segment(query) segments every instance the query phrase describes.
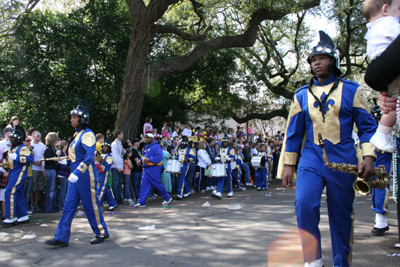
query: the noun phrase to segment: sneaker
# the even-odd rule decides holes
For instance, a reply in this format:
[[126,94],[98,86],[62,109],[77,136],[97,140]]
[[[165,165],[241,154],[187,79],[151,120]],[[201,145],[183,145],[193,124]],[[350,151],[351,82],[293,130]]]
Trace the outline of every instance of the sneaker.
[[177,195],[176,198],[176,200],[182,200],[183,198],[181,195]]
[[15,217],[12,219],[6,219],[2,222],[1,223],[1,227],[5,228],[13,226],[18,225],[17,217],[16,219]]
[[214,186],[210,186],[210,190],[216,190],[216,187]]
[[392,134],[386,134],[382,132],[377,131],[370,140],[370,144],[371,143],[377,148],[383,151],[394,153],[395,151],[393,136]]
[[153,198],[159,197],[158,196],[158,194],[153,194]]
[[28,213],[29,215],[33,213],[32,211],[28,209],[27,211],[27,215]]
[[233,197],[233,192],[231,192],[233,191],[229,192],[227,196],[229,197]]
[[106,201],[103,202],[103,207],[109,207],[109,203]]
[[108,211],[112,211],[118,207],[118,204],[117,204],[113,206],[110,206],[108,209]]
[[371,231],[372,234],[376,236],[380,236],[385,234],[388,230],[389,232],[389,226],[385,226],[387,227],[381,228],[374,227]]
[[20,224],[25,224],[30,222],[30,220],[28,216],[27,215],[22,217],[21,217],[17,219],[17,222]]
[[205,193],[207,191],[205,190],[201,190],[200,193]]
[[173,200],[171,196],[169,200],[164,200],[162,204],[163,205],[167,205]]
[[211,187],[207,186],[205,191],[210,191],[210,188]]
[[261,189],[261,187],[258,187],[257,190],[260,191]]
[[253,186],[253,184],[251,183],[246,183],[246,186]]
[[255,185],[253,185],[253,188],[257,188],[257,186]]
[[190,192],[183,195],[184,198],[185,196],[185,198],[189,196],[191,193]]
[[324,265],[322,259],[320,259],[310,262],[306,262],[304,266],[305,267],[324,267]]
[[219,192],[215,192],[215,189],[211,194],[211,196],[218,199],[222,199],[221,193]]
[[138,203],[135,205],[134,206],[139,208],[146,207],[146,205],[143,205],[139,203]]
[[129,205],[131,206],[135,205],[135,201],[134,203],[133,199],[129,199]]
[[195,192],[194,188],[193,190],[192,188],[190,193],[194,194]]

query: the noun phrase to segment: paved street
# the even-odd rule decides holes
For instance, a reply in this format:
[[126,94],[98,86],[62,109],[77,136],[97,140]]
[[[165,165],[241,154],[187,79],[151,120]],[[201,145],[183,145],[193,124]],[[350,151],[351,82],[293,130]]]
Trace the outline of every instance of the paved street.
[[[301,250],[297,231],[293,204],[296,190],[282,190],[280,180],[272,182],[269,191],[258,191],[249,187],[247,191],[235,192],[233,198],[226,198],[226,192],[221,200],[212,199],[209,193],[202,194],[197,193],[181,201],[173,201],[169,207],[160,206],[163,199],[159,197],[148,201],[147,208],[138,209],[124,204],[113,213],[103,212],[112,237],[101,245],[90,245],[89,241],[94,236],[85,217],[76,215],[72,225],[72,233],[69,248],[53,248],[45,245],[44,241],[52,238],[61,214],[48,214],[38,213],[31,216],[31,224],[4,229],[0,228],[0,232],[9,234],[0,238],[0,266],[187,266],[303,266]],[[374,215],[370,208],[371,203],[369,198],[357,196],[354,207],[356,215],[353,260],[353,266],[400,266],[400,257],[390,257],[386,255],[400,252],[392,247],[397,241],[397,223],[394,203],[392,197],[389,203],[391,212],[389,216],[390,231],[384,236],[377,237],[371,236],[370,231],[374,224]],[[320,228],[322,232],[323,259],[326,267],[332,267],[331,259],[330,238],[325,200],[323,197]],[[138,227],[155,224],[156,230],[139,230]],[[31,231],[37,236],[31,239],[21,239]],[[211,204],[207,207],[201,206],[207,201]]]

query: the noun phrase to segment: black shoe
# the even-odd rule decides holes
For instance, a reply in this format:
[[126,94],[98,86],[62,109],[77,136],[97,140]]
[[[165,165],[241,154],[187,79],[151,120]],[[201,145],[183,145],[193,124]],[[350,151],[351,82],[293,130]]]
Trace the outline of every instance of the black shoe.
[[1,224],[1,227],[4,228],[11,227],[17,225],[18,225],[18,221],[16,220],[13,222],[7,223],[3,221]]
[[90,243],[91,244],[98,244],[103,243],[107,238],[108,240],[109,236],[103,237],[99,237],[97,236],[91,240]]
[[384,228],[378,228],[374,227],[371,231],[372,234],[376,236],[384,235],[386,231],[390,230],[389,229],[389,226],[388,226]]
[[60,241],[58,240],[52,239],[54,240],[49,240],[45,241],[45,244],[48,245],[53,246],[68,247],[69,245],[69,243]]

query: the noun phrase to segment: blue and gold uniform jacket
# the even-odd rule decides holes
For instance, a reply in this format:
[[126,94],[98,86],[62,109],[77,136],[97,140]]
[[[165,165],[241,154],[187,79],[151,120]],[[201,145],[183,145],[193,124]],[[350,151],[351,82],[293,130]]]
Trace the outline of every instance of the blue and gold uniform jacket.
[[[333,85],[335,76],[331,76],[322,86],[317,80],[313,79],[312,89],[314,93],[322,102],[322,113],[320,110],[317,102],[308,89],[308,85],[302,87],[295,92],[287,123],[287,129],[279,165],[278,177],[282,177],[284,169],[284,165],[297,165],[299,158],[300,151],[301,153],[300,165],[310,165],[309,168],[322,169],[318,166],[324,165],[322,153],[319,143],[318,135],[320,132],[325,140],[325,148],[330,162],[357,164],[356,152],[352,135],[353,127],[355,122],[358,129],[358,134],[360,139],[363,156],[371,156],[375,158],[374,147],[369,141],[376,129],[376,122],[370,114],[370,110],[361,89],[357,83],[350,81],[340,79],[338,87],[326,98],[326,97]],[[322,114],[326,115],[324,119]]]
[[110,153],[102,153],[101,156],[103,160],[101,165],[101,169],[104,173],[108,173],[108,172],[111,168],[113,161],[112,157]]
[[240,154],[235,154],[234,156],[234,160],[239,167],[242,166],[243,163],[242,158]]
[[10,150],[9,153],[15,153],[17,156],[15,160],[9,159],[11,158],[8,159],[9,165],[9,175],[8,179],[9,181],[15,179],[21,179],[27,177],[28,173],[28,168],[30,164],[30,163],[34,162],[34,158],[33,155],[27,146],[20,144],[20,145]]
[[[231,168],[231,163],[233,158],[234,161],[235,152],[233,148],[231,147],[221,147],[219,151],[219,155],[221,159],[220,162],[225,164],[225,168]],[[225,159],[225,156],[229,156],[231,159],[228,163]]]
[[[144,168],[147,168],[155,166],[160,166],[160,168],[162,164],[163,154],[162,150],[160,146],[154,142],[152,144],[148,145],[145,146],[142,151],[142,156],[141,161]],[[146,164],[142,161],[145,159],[149,159],[150,162]]]
[[[273,160],[273,158],[272,157],[268,155],[268,151],[259,151],[257,155],[257,156],[261,157],[265,157],[266,162],[269,162]],[[260,167],[260,168],[264,168],[268,167],[267,163],[264,167]]]
[[84,129],[78,128],[74,136],[74,140],[71,142],[68,153],[71,164],[71,172],[80,178],[87,172],[89,166],[91,167],[89,171],[93,173],[97,179],[97,172],[92,170],[95,165],[95,161],[94,159],[96,147],[96,139],[94,134],[92,130],[88,128]]
[[[178,160],[183,163],[184,160],[187,159],[191,160],[190,163],[193,162],[195,162],[197,158],[196,154],[195,149],[187,147],[183,149],[181,147],[178,152]],[[184,163],[184,164],[188,164],[189,162],[188,163]]]

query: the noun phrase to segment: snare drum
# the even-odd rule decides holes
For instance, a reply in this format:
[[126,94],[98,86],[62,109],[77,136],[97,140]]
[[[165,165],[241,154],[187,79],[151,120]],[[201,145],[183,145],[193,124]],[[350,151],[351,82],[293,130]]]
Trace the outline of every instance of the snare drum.
[[211,165],[211,176],[214,177],[225,177],[226,175],[226,170],[224,164],[220,163],[216,163]]
[[254,156],[253,158],[252,156],[251,163],[254,169],[260,168],[261,160],[262,157],[258,156]]
[[172,163],[173,159],[169,159],[167,162],[166,170],[164,171],[171,173],[172,171]]
[[169,172],[173,174],[180,174],[181,172],[182,167],[183,165],[180,161],[176,160],[171,160],[170,167],[169,169],[168,166],[170,160],[168,160],[167,165],[167,172]]

